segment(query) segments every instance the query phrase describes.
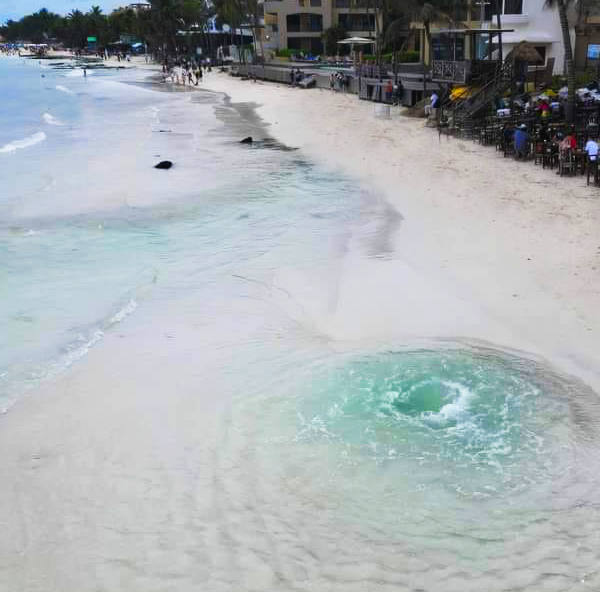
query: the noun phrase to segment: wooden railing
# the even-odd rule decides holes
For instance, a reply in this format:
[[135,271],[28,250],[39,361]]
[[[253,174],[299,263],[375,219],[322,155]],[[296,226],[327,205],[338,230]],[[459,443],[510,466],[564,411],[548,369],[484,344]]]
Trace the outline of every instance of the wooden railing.
[[461,84],[465,84],[469,79],[471,62],[465,61],[433,60],[431,68],[432,75],[431,77],[433,81],[444,82],[451,82]]

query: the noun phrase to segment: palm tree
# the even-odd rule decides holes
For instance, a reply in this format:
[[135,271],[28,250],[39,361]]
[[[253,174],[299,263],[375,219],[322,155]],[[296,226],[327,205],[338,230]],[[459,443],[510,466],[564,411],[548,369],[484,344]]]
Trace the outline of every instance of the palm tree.
[[568,95],[565,113],[567,122],[573,123],[575,116],[575,107],[576,103],[575,92],[576,81],[572,47],[569,27],[568,10],[578,0],[546,0],[546,6],[550,8],[556,7],[558,11],[560,21],[565,59],[565,67],[567,78]]

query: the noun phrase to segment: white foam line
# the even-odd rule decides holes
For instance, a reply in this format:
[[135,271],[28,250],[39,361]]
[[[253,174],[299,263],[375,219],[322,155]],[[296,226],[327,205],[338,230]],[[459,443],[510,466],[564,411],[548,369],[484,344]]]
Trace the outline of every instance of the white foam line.
[[120,310],[111,318],[109,322],[109,326],[120,322],[135,311],[137,307],[137,303],[135,300],[131,299],[126,306],[125,306]]
[[34,145],[46,140],[47,135],[43,132],[38,132],[28,137],[21,140],[16,140],[7,144],[0,149],[0,153],[10,153],[20,149],[26,148]]
[[45,112],[42,117],[45,122],[50,125],[59,126],[63,125],[63,122],[58,119],[49,113]]
[[56,90],[58,90],[67,94],[69,94],[73,95],[75,93],[66,87],[61,85],[56,85]]

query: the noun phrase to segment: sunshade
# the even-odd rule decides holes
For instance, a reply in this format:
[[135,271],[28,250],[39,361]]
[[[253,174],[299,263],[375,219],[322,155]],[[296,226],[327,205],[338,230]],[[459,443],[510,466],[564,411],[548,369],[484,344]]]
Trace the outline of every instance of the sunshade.
[[376,40],[359,37],[352,37],[336,42],[339,44],[372,44],[376,42],[374,41]]
[[526,41],[521,41],[511,50],[507,56],[508,59],[535,64],[544,62],[544,60],[535,47],[530,43]]

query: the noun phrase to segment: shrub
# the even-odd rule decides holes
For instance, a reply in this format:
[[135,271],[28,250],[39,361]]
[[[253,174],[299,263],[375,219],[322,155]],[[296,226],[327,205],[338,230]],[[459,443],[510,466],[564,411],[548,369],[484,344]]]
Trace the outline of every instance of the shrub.
[[398,61],[401,63],[416,63],[420,61],[420,55],[419,51],[411,50],[407,50],[398,54]]
[[277,57],[285,58],[289,58],[293,56],[300,54],[300,50],[285,48],[287,49],[279,49],[275,52]]

